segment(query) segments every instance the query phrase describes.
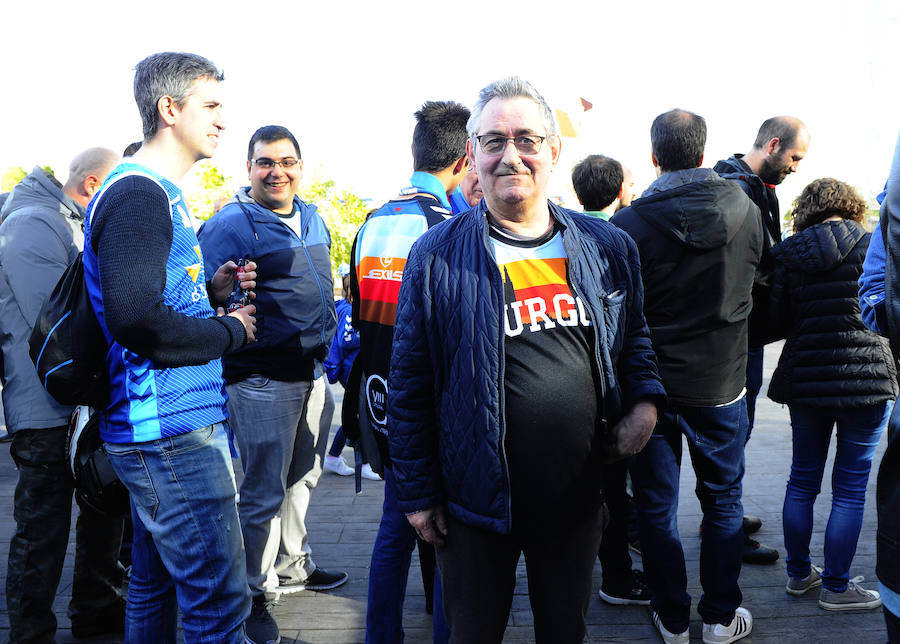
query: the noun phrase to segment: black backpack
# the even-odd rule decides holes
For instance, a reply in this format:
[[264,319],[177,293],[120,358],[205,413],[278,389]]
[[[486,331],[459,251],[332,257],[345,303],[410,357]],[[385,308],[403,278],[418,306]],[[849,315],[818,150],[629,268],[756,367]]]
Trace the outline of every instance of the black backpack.
[[60,404],[73,405],[80,404],[102,409],[107,406],[109,394],[109,380],[105,360],[109,347],[92,307],[85,282],[82,256],[80,252],[66,270],[41,308],[29,340],[30,355],[42,385]]

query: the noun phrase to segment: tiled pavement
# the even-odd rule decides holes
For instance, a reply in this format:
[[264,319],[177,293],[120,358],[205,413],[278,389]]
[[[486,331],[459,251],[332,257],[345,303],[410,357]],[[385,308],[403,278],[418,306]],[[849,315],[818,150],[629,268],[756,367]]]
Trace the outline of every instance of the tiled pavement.
[[[787,410],[761,397],[753,437],[748,446],[744,499],[745,511],[764,518],[759,540],[778,548],[783,558],[774,566],[744,566],[741,578],[745,604],[754,615],[753,634],[744,642],[851,642],[858,644],[886,641],[881,611],[829,614],[817,607],[816,592],[797,599],[784,593],[783,544],[780,527],[780,512],[791,455]],[[275,613],[283,634],[282,642],[353,643],[364,641],[364,622],[370,553],[378,525],[382,496],[381,483],[363,481],[363,493],[355,496],[351,479],[325,474],[314,494],[307,524],[316,562],[324,567],[347,569],[351,579],[345,586],[327,593],[302,592],[284,598]],[[608,607],[594,596],[588,614],[588,639],[592,642],[659,642],[644,607]],[[700,594],[698,575],[700,509],[693,492],[694,480],[685,450],[679,523],[687,557],[689,583],[695,606]],[[8,619],[5,612],[5,561],[13,528],[12,501],[15,473],[6,443],[0,447],[0,598],[0,642],[8,639]],[[421,579],[415,560],[411,569],[404,621],[409,644],[430,642],[430,619],[425,612]],[[851,575],[865,575],[867,587],[875,587],[874,475],[870,481],[865,521]],[[533,638],[524,567],[520,564],[517,589],[505,642],[531,642]],[[58,642],[72,642],[66,608],[71,589],[73,548],[71,543],[56,604],[59,623]],[[830,482],[826,479],[816,509],[816,522],[812,545],[814,560],[821,562],[824,530],[830,503]],[[767,350],[766,381],[774,368],[778,349]],[[700,640],[701,622],[694,609],[691,634],[695,642]],[[599,587],[601,575],[599,564],[594,573],[595,592]],[[876,456],[876,468],[884,447],[884,439]],[[340,400],[340,386],[334,392]]]

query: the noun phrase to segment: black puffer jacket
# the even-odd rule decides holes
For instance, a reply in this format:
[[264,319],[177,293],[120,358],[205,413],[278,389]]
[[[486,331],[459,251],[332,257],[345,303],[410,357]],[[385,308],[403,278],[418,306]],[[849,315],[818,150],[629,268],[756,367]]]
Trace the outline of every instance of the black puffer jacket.
[[867,329],[861,319],[857,283],[871,235],[856,222],[843,220],[825,222],[810,227],[786,239],[772,249],[776,264],[771,306],[773,324],[783,329],[787,339],[768,390],[768,397],[777,402],[821,408],[843,409],[861,407],[895,398],[897,390],[896,371],[887,340]]

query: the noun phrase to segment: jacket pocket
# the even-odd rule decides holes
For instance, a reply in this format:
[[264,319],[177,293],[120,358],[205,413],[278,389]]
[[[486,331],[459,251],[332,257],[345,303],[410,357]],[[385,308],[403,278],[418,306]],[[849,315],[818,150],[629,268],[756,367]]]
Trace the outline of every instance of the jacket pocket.
[[622,348],[624,337],[623,312],[626,295],[625,290],[616,290],[602,298],[605,332],[605,340],[611,356],[616,356]]

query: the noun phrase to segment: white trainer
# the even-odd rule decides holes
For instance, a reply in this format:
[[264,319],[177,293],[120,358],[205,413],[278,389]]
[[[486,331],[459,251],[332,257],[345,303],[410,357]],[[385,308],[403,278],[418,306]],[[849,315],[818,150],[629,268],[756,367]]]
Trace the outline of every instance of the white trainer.
[[330,472],[342,476],[351,476],[355,471],[347,465],[342,456],[336,456],[326,455],[324,461],[323,468],[326,472]]

